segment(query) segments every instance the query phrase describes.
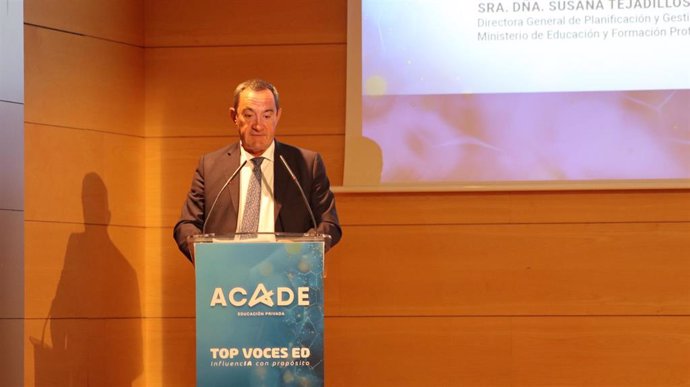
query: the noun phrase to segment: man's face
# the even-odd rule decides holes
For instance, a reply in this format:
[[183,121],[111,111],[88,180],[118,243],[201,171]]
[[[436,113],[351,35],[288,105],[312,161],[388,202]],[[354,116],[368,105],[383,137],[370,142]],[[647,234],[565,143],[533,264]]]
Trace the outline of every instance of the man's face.
[[270,146],[274,138],[277,125],[280,117],[281,111],[276,109],[274,98],[270,90],[265,90],[255,91],[248,89],[241,92],[237,109],[231,108],[231,117],[237,126],[242,143],[243,148],[248,152],[254,156],[259,156]]

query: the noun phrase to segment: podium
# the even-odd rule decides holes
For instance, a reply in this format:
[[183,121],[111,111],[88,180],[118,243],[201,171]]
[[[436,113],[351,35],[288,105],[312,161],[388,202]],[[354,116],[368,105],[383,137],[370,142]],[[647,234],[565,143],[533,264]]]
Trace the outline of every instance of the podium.
[[196,236],[194,241],[196,280],[196,351],[197,387],[258,386],[324,386],[324,355],[323,351],[324,309],[323,277],[324,271],[324,252],[327,235],[275,233],[257,233],[259,234],[205,235]]

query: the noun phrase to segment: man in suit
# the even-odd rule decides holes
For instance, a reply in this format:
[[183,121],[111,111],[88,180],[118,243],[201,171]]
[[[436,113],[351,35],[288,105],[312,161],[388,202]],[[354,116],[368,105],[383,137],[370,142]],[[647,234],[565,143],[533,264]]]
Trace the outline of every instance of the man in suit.
[[[282,112],[279,101],[279,94],[273,85],[263,80],[254,79],[243,82],[235,89],[233,106],[230,110],[230,115],[239,132],[240,141],[202,156],[193,178],[192,185],[182,209],[181,216],[174,228],[174,237],[180,250],[194,263],[192,237],[203,232],[219,235],[240,232],[286,232],[299,233],[314,232],[331,236],[326,245],[327,250],[339,241],[342,233],[338,219],[333,195],[323,161],[318,153],[275,141],[275,131]],[[309,208],[303,199],[297,184],[301,186],[306,196]],[[310,208],[313,213],[316,226],[314,230]],[[290,170],[295,175],[296,181],[292,179]]]

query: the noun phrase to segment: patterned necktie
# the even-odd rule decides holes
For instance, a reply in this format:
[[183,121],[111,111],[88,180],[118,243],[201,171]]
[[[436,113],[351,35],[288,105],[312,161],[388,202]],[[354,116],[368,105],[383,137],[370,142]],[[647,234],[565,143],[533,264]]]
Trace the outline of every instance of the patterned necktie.
[[262,176],[261,165],[264,158],[262,157],[257,157],[250,160],[254,163],[253,169],[253,173],[250,179],[245,202],[244,211],[240,232],[249,233],[255,233],[258,231],[260,211]]

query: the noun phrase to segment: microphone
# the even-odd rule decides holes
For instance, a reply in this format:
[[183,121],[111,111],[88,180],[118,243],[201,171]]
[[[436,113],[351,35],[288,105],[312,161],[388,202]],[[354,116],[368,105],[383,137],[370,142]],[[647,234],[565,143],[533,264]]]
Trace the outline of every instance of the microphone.
[[232,180],[236,177],[242,168],[246,165],[248,160],[245,160],[233,173],[227,180],[215,198],[205,219],[202,231],[202,234],[206,234],[205,229],[206,231],[206,226],[210,218],[214,208],[221,194]]
[[312,223],[315,233],[317,230],[317,224],[313,212],[311,208],[304,192],[295,175],[288,165],[286,161],[282,155],[278,155],[287,170],[298,189],[302,197],[305,206],[308,211],[311,218]]

